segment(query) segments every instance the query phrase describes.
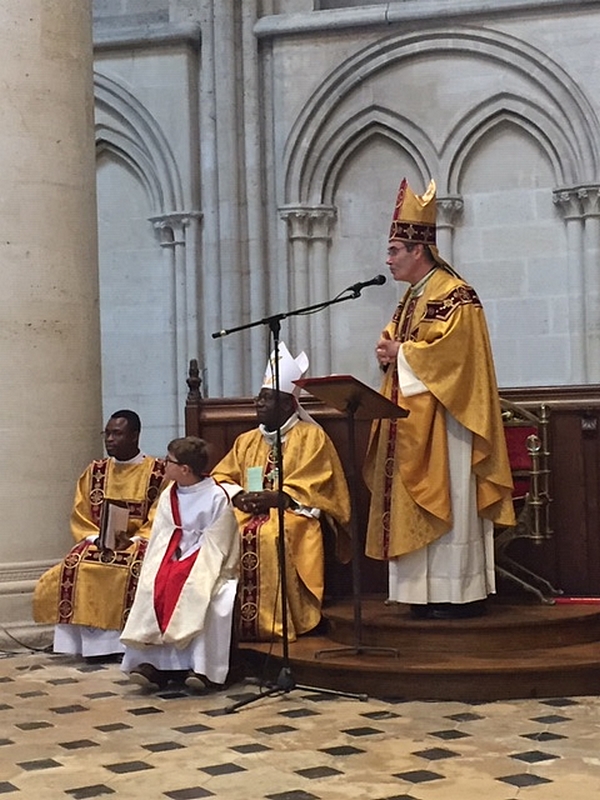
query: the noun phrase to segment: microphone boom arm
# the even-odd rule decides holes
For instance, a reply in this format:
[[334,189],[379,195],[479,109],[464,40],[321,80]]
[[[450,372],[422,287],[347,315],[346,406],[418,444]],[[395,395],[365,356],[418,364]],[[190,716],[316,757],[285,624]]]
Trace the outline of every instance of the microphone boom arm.
[[[220,338],[239,331],[244,330],[260,325],[270,325],[292,316],[297,316],[311,312],[324,309],[330,306],[344,301],[358,298],[362,287],[358,288],[354,286],[344,290],[337,298],[287,312],[272,315],[246,324],[223,330],[217,331],[211,334],[212,339]],[[351,296],[345,294],[350,291],[354,292]]]

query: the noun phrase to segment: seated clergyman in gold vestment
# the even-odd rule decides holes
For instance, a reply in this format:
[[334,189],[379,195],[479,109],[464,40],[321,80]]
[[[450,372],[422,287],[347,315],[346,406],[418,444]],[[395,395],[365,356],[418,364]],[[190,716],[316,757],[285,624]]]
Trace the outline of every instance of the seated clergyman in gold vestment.
[[[102,657],[123,652],[124,648],[119,638],[133,601],[140,569],[152,523],[155,502],[164,484],[164,460],[144,455],[139,448],[141,425],[139,416],[131,410],[121,410],[114,413],[107,422],[104,433],[105,447],[109,457],[93,461],[78,479],[71,519],[71,532],[76,543],[64,559],[41,576],[34,593],[34,620],[39,623],[54,623],[54,651],[91,657]],[[116,501],[128,510],[127,531],[119,534],[113,550],[101,548],[98,540],[105,498]]]
[[232,497],[241,533],[241,561],[240,596],[241,609],[240,640],[268,640],[282,636],[280,573],[278,553],[278,489],[279,483],[276,448],[278,428],[281,436],[283,474],[282,497],[284,512],[288,637],[290,641],[316,627],[320,621],[324,587],[324,552],[321,522],[326,516],[338,534],[338,553],[342,559],[347,545],[345,529],[350,517],[350,501],[345,476],[335,447],[327,435],[297,403],[299,389],[292,383],[301,377],[309,366],[305,353],[294,359],[282,342],[279,348],[280,391],[278,404],[274,385],[272,356],[256,404],[258,428],[239,436],[230,451],[214,469],[212,475]]
[[389,562],[389,601],[412,604],[412,615],[421,618],[464,618],[484,613],[486,596],[494,591],[493,525],[513,525],[512,484],[491,349],[483,308],[475,291],[440,257],[435,245],[436,223],[435,185],[433,180],[424,196],[416,196],[404,179],[398,193],[388,244],[388,264],[394,280],[410,284],[393,316],[376,345],[376,356],[384,372],[381,393],[410,412],[406,418],[374,421],[363,475],[372,494],[367,535],[366,555]]

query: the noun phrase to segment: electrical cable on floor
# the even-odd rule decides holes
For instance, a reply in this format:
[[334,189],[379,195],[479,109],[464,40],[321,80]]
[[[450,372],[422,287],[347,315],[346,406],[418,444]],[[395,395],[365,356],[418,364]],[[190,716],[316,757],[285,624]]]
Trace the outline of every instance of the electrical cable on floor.
[[[31,652],[48,653],[52,653],[52,645],[48,645],[42,648],[29,645],[21,641],[11,634],[9,631],[2,627],[0,627],[0,631],[21,647]],[[17,651],[10,651],[0,647],[0,657],[6,657],[21,654]]]

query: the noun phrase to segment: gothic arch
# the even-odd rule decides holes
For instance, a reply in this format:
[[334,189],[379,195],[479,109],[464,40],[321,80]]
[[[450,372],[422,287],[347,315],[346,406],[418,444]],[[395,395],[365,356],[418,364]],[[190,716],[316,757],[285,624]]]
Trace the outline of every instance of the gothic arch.
[[94,72],[94,90],[96,110],[96,142],[97,152],[108,151],[121,161],[137,176],[147,193],[154,215],[159,215],[179,211],[183,208],[183,192],[180,174],[170,145],[158,122],[148,110],[124,85],[113,78]]
[[147,154],[131,137],[114,130],[108,126],[96,125],[96,154],[110,153],[133,173],[139,182],[143,186],[152,208],[160,208],[163,202],[163,192],[154,166]]
[[562,127],[549,115],[547,109],[528,99],[507,93],[500,93],[468,111],[450,133],[441,150],[441,168],[439,174],[446,177],[448,194],[458,194],[464,166],[474,148],[496,128],[507,123],[521,130],[532,138],[545,155],[552,166],[556,185],[575,184],[584,168],[580,155]]
[[307,193],[312,202],[330,204],[334,202],[335,191],[340,173],[350,158],[372,138],[378,136],[388,140],[407,152],[423,175],[427,175],[431,164],[437,160],[434,144],[424,131],[402,115],[377,106],[372,106],[361,110],[349,119],[339,120],[339,125],[333,134],[329,133],[325,146],[311,164],[311,170],[306,176]]
[[[567,72],[542,51],[519,39],[501,32],[462,27],[451,31],[443,30],[395,35],[371,44],[341,64],[323,81],[306,104],[292,127],[283,153],[284,167],[283,202],[314,202],[325,195],[325,186],[314,181],[315,176],[326,181],[332,171],[320,162],[326,150],[335,162],[336,157],[328,143],[333,125],[336,132],[334,136],[339,143],[344,144],[344,137],[340,132],[345,124],[352,124],[353,119],[338,120],[340,104],[359,88],[362,82],[391,65],[401,66],[426,55],[470,55],[498,65],[504,71],[512,71],[533,88],[538,98],[536,107],[530,100],[528,112],[535,110],[535,119],[527,122],[524,112],[519,120],[515,101],[503,113],[497,108],[501,95],[494,98],[496,121],[503,115],[526,129],[542,131],[542,119],[547,127],[544,136],[547,152],[552,155],[557,172],[574,183],[584,183],[597,180],[599,176],[600,154],[597,146],[600,141],[600,122],[583,92]],[[459,142],[452,141],[456,154],[465,151]],[[439,185],[440,194],[449,191],[449,186]],[[476,121],[473,109],[469,114],[471,126]],[[527,105],[526,98],[517,98],[523,107]],[[483,117],[486,108],[491,113],[486,103],[479,113]],[[559,139],[557,143],[549,136],[548,130]],[[458,163],[458,156],[450,163]],[[503,100],[509,102],[509,94]],[[485,128],[482,118],[480,126]]]

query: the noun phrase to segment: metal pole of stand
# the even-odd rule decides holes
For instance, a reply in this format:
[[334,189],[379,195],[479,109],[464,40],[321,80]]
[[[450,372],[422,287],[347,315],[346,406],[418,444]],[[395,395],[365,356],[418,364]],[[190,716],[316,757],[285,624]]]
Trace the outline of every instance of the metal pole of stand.
[[284,491],[283,450],[281,437],[280,404],[279,345],[280,316],[275,316],[268,321],[273,336],[274,346],[276,406],[278,423],[276,443],[277,448],[278,498],[277,508],[278,514],[278,553],[280,577],[280,591],[282,626],[282,666],[276,682],[253,697],[241,700],[225,708],[226,713],[233,713],[242,707],[276,694],[286,694],[296,689],[334,696],[341,696],[364,701],[369,697],[365,694],[350,693],[296,684],[292,670],[289,655],[289,636],[287,608],[287,591]]

